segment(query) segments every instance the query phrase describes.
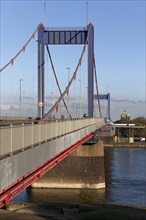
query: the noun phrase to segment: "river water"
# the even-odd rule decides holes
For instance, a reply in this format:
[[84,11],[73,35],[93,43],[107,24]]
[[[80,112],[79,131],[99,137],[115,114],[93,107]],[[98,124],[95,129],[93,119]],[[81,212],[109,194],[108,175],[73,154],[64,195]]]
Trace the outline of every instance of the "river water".
[[97,190],[85,189],[34,189],[24,190],[20,195],[16,197],[13,201],[17,201],[46,204],[51,202],[60,203],[88,204],[97,204],[104,203],[108,204],[131,205],[139,205],[146,206],[146,148],[105,148],[105,168],[106,184],[106,188]]

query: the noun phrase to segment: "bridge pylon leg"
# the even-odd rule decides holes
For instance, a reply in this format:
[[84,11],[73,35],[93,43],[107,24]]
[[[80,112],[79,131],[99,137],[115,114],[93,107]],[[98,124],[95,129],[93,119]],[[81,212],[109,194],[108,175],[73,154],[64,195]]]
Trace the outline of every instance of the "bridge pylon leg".
[[44,70],[44,61],[45,63],[44,58],[44,29],[45,29],[43,25],[40,25],[38,31],[38,117],[41,118],[44,116],[44,93],[45,89],[44,76],[45,75]]
[[90,23],[88,27],[89,29],[90,27],[88,42],[88,117],[91,118],[93,117],[93,101],[94,85],[94,69],[93,65],[94,55],[94,26]]
[[111,119],[110,114],[110,93],[108,93],[108,119]]

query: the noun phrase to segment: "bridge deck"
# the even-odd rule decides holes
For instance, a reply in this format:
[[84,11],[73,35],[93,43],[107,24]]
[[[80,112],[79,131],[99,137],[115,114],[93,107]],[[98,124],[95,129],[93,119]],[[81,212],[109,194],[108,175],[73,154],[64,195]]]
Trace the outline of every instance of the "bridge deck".
[[87,127],[91,125],[103,123],[103,119],[99,118],[93,118],[91,119],[72,120],[64,121],[57,121],[47,122],[35,124],[34,123],[26,125],[12,125],[8,127],[0,127],[0,159],[18,152],[19,151],[23,151],[29,147],[37,145],[48,140],[50,140],[78,130]]
[[[81,140],[84,140],[81,143],[87,142],[86,137],[97,129],[105,124],[103,118],[96,118],[88,119],[67,121],[63,121],[48,123],[34,124],[23,126],[19,126],[0,128],[0,157],[1,155],[0,164],[0,203],[1,201],[1,196],[4,192],[22,179],[26,178],[30,173],[36,170],[42,166],[46,161],[50,161],[60,155],[60,158],[56,161],[63,159],[65,152],[65,156],[73,150],[69,148]],[[30,180],[29,185],[32,184]],[[88,137],[92,139],[92,136]],[[32,178],[32,182],[34,181]]]

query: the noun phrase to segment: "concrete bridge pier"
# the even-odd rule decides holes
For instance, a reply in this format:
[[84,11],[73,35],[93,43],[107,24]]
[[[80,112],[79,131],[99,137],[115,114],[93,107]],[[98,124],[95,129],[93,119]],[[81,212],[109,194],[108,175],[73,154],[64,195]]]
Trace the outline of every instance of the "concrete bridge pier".
[[89,188],[93,189],[104,188],[105,186],[104,160],[104,148],[103,143],[102,141],[97,144],[89,145],[82,145],[76,150],[71,154],[50,170],[41,178],[35,182],[31,187],[38,188]]

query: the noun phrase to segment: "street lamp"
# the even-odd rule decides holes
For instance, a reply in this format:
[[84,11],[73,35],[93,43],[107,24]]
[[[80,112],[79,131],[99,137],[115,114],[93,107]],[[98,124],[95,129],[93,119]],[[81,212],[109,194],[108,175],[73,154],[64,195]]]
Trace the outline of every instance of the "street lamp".
[[53,102],[53,92],[51,92],[51,106]]
[[19,117],[20,119],[21,111],[21,107],[22,95],[21,97],[22,84],[23,79],[20,79],[19,82],[19,87],[20,91],[19,96]]
[[[70,78],[70,68],[69,67],[65,68],[68,70],[68,84],[69,86]],[[69,92],[68,95],[68,111],[70,112],[69,99]]]
[[80,85],[80,89],[79,102],[79,119],[81,116],[81,79],[78,79]]
[[86,104],[88,100],[88,87],[85,87],[85,112],[86,114],[88,110],[87,109],[87,105]]

